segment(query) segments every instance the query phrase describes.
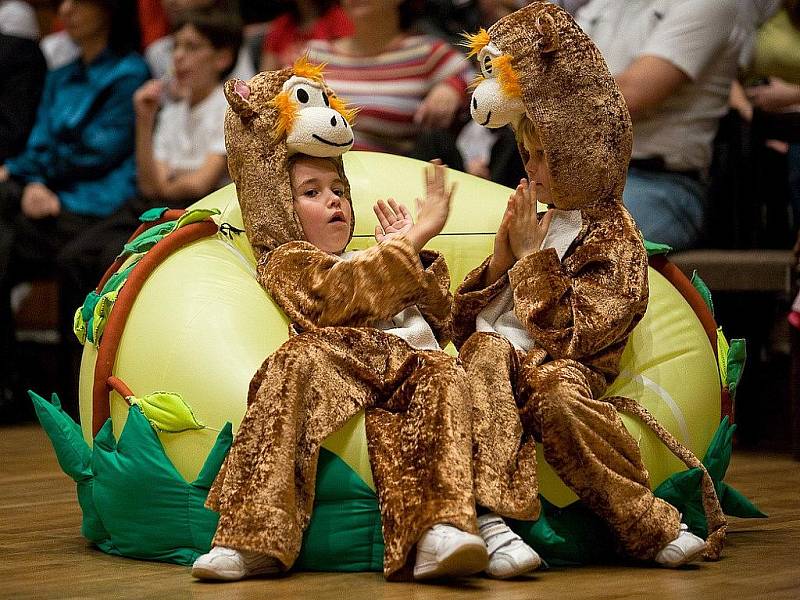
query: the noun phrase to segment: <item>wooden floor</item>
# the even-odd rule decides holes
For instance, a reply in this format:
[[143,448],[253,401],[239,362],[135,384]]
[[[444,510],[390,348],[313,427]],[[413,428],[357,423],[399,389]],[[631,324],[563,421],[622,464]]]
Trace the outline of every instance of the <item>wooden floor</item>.
[[501,582],[472,577],[450,585],[386,583],[379,573],[344,574],[298,573],[276,580],[252,580],[228,584],[206,584],[193,581],[185,567],[108,556],[88,546],[79,533],[80,515],[73,483],[60,470],[45,434],[36,426],[0,427],[0,598],[73,599],[105,598],[170,599],[195,598],[256,599],[307,598],[317,600],[367,598],[371,600],[415,599],[500,598],[504,600],[576,598],[652,598],[662,600],[777,598],[800,599],[800,465],[787,455],[736,453],[726,479],[758,504],[771,518],[760,520],[732,520],[724,559],[717,563],[703,563],[676,571],[637,565],[605,567],[554,568],[523,580]]

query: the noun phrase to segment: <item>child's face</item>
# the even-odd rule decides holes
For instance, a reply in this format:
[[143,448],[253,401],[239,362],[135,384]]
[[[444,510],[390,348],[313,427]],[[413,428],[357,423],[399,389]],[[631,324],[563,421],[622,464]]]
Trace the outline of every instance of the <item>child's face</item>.
[[310,157],[302,157],[295,162],[290,174],[294,207],[299,218],[307,241],[326,252],[341,253],[349,241],[352,218],[352,210],[349,202],[345,196],[345,187],[335,167],[330,160]]
[[175,32],[175,45],[173,55],[176,82],[178,87],[189,94],[205,92],[218,85],[220,75],[229,65],[232,58],[230,50],[226,49],[215,49],[207,38],[202,35],[194,26],[187,24]]
[[530,128],[525,131],[523,138],[524,145],[529,155],[528,161],[524,165],[530,183],[535,186],[538,201],[544,204],[552,205],[551,183],[549,170],[540,139],[533,128]]

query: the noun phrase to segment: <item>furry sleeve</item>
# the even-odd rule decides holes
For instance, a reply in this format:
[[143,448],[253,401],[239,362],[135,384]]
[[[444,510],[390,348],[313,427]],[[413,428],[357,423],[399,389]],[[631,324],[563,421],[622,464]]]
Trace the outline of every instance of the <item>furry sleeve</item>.
[[431,327],[437,340],[443,349],[452,338],[452,303],[453,299],[450,289],[450,277],[448,267],[443,255],[438,252],[430,250],[422,250],[419,255],[425,274],[426,279],[433,279],[435,285],[425,286],[425,293],[417,305],[424,318]]
[[536,341],[554,359],[569,358],[581,361],[589,361],[598,354],[624,341],[645,313],[648,299],[647,255],[640,241],[635,242],[612,235],[601,235],[587,237],[562,264],[553,248],[536,252],[518,261],[508,274],[514,293],[515,313]]
[[509,283],[508,274],[504,275],[490,286],[483,287],[484,275],[491,259],[491,254],[481,265],[471,271],[457,289],[454,297],[453,308],[453,343],[458,349],[476,330],[476,317]]
[[[259,281],[292,320],[304,330],[327,326],[370,326],[382,319],[389,319],[408,306],[426,303],[426,299],[435,296],[439,285],[436,277],[424,269],[413,247],[405,239],[395,239],[377,245],[346,261],[324,252],[307,242],[297,241],[283,244],[265,256],[258,264]],[[434,306],[434,313],[440,314],[440,307]]]

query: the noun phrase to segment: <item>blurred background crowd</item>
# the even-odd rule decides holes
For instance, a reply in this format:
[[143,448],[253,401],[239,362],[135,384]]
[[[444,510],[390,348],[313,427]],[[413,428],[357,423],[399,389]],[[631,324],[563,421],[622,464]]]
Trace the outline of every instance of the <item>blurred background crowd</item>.
[[[184,207],[229,182],[223,134],[224,80],[291,65],[301,54],[326,65],[326,80],[339,96],[360,107],[354,149],[386,152],[422,159],[441,158],[451,167],[513,187],[524,174],[511,129],[484,130],[469,119],[468,87],[476,72],[460,44],[462,32],[474,32],[527,3],[521,0],[307,0],[240,3],[231,0],[0,0],[0,420],[4,423],[31,418],[24,389],[58,390],[68,412],[77,413],[77,372],[81,349],[71,332],[74,313],[137,226],[138,214],[157,206]],[[634,146],[624,200],[647,239],[676,249],[789,249],[795,246],[800,215],[800,0],[563,0],[557,3],[570,12],[600,48],[626,99],[634,122]]]

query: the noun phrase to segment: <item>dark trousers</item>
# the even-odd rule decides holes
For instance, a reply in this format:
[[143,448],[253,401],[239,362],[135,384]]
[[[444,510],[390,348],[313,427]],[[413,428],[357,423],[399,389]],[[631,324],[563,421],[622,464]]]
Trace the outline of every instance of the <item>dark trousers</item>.
[[[33,219],[25,217],[19,210],[23,187],[11,180],[0,184],[0,391],[0,420],[14,420],[14,411],[26,413],[27,400],[24,396],[25,387],[37,384],[20,380],[21,369],[10,304],[10,291],[17,283],[39,279],[56,279],[59,292],[59,331],[61,339],[59,351],[58,390],[40,390],[41,393],[58,392],[65,410],[76,417],[78,413],[78,373],[82,348],[71,331],[75,310],[82,304],[86,294],[94,288],[107,267],[122,250],[122,245],[136,226],[135,218],[132,224],[126,208],[109,218],[81,215],[64,211],[56,217]],[[35,367],[29,370],[34,373],[40,370]]]

